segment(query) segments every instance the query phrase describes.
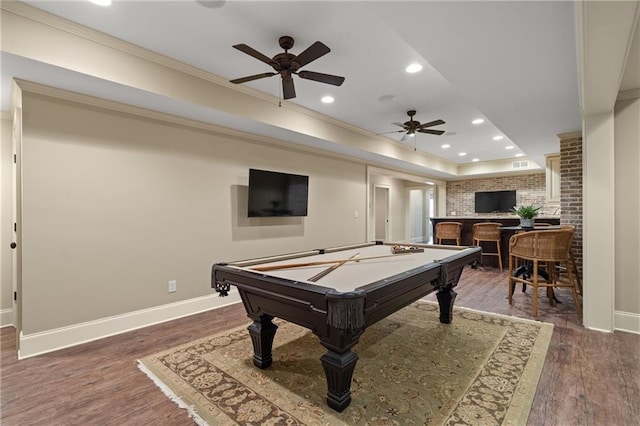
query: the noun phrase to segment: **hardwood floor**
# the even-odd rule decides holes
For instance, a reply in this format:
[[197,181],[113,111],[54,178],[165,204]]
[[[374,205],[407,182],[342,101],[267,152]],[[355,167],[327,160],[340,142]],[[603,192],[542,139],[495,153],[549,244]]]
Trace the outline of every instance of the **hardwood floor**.
[[[137,367],[137,359],[164,349],[204,336],[249,323],[241,303],[227,307],[20,361],[16,357],[14,328],[8,327],[1,329],[0,352],[0,424],[5,426],[48,425],[193,425],[186,413],[169,400]],[[541,296],[538,320],[556,324],[529,419],[528,425],[636,425],[640,416],[640,336],[623,332],[603,333],[586,330],[580,325],[569,291],[557,291],[562,304],[551,306]],[[466,267],[457,290],[456,305],[525,318],[531,318],[531,289],[526,293],[516,290],[513,306],[509,306],[506,297],[507,275],[492,268],[474,270]],[[433,293],[426,299],[435,300]]]

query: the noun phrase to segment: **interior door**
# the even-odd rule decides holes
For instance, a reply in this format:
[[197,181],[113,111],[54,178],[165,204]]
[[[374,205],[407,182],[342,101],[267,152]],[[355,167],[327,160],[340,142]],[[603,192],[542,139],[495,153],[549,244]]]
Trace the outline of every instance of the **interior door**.
[[407,221],[408,225],[407,229],[408,233],[407,239],[411,242],[418,243],[423,243],[432,242],[432,232],[430,220],[434,212],[434,192],[432,187],[420,187],[418,188],[409,188],[407,197],[408,201],[408,219]]
[[381,186],[374,186],[374,240],[388,241],[389,211],[389,188]]
[[12,306],[13,318],[13,324],[16,330],[16,348],[20,350],[21,320],[21,283],[21,235],[19,219],[21,216],[21,179],[19,163],[21,158],[22,136],[22,121],[21,108],[17,107],[14,112],[12,132],[12,151],[13,155],[12,168],[12,237],[11,241],[12,255],[12,286],[13,302]]

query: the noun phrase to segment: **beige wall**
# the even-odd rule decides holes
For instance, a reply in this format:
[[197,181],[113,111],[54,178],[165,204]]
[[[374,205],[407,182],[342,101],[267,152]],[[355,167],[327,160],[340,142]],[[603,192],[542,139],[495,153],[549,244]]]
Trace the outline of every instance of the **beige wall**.
[[[27,93],[23,99],[23,300],[22,324],[24,335],[210,294],[210,268],[214,262],[366,241],[366,214],[353,219],[353,211],[366,211],[366,173],[363,165],[218,135],[203,131],[112,112]],[[246,196],[249,167],[261,168],[309,175],[310,189],[309,216],[305,218],[246,218]],[[170,294],[166,291],[168,280],[177,280],[178,292]]]
[[10,120],[8,114],[3,114],[0,124],[0,180],[1,184],[0,191],[0,281],[0,311],[7,312],[7,315],[2,315],[2,325],[8,325],[11,321],[11,313],[7,311],[12,309],[11,254],[10,244],[12,235],[11,192],[12,136],[12,120]]
[[614,178],[616,182],[615,204],[615,309],[622,312],[640,314],[640,173],[638,167],[640,163],[640,99],[637,94],[635,98],[617,101],[615,111],[615,157]]

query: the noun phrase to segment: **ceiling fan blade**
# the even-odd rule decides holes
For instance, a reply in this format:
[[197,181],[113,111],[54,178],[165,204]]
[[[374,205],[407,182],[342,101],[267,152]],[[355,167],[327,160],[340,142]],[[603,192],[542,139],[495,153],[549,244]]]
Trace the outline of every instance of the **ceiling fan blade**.
[[320,82],[337,86],[339,86],[343,83],[345,79],[344,77],[315,72],[309,71],[301,71],[296,73],[302,78]]
[[396,130],[398,131],[393,131],[387,132],[376,134],[376,136],[384,135],[394,133],[398,133],[405,132],[405,130]]
[[268,73],[263,73],[245,77],[232,80],[229,81],[234,84],[239,84],[259,79],[272,76],[279,74],[274,72],[270,72]]
[[423,129],[418,129],[417,131],[421,133],[424,133],[436,135],[441,135],[445,133],[445,131],[441,130]]
[[418,128],[421,129],[438,125],[445,124],[445,121],[439,119],[430,122],[419,125]]
[[407,127],[402,123],[398,122],[394,122],[390,124],[393,124],[400,127],[404,128],[406,131]]
[[283,97],[284,99],[288,99],[295,98],[296,96],[295,90],[294,83],[292,78],[283,78],[282,81],[283,93]]
[[401,139],[400,142],[404,142],[409,138],[408,133],[405,133]]
[[245,44],[238,44],[232,46],[240,51],[253,57],[273,67],[277,70],[280,68],[277,62],[247,45]]
[[320,41],[317,41],[314,43],[301,53],[291,60],[293,62],[297,62],[299,65],[301,67],[313,61],[330,52],[330,49]]

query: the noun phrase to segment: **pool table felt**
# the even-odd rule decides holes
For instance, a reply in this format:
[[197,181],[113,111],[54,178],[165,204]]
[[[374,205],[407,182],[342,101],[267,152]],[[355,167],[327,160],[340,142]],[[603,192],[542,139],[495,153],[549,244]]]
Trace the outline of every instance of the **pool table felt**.
[[[312,284],[332,288],[340,292],[347,292],[382,279],[396,275],[450,256],[458,254],[465,249],[441,248],[434,246],[422,246],[425,252],[392,254],[391,245],[372,245],[335,252],[254,265],[243,269],[251,269],[261,266],[335,260],[338,261],[348,259],[358,252],[360,258],[389,255],[389,257],[347,262]],[[308,282],[308,279],[333,265],[329,263],[321,265],[273,270],[260,273],[292,280]]]

